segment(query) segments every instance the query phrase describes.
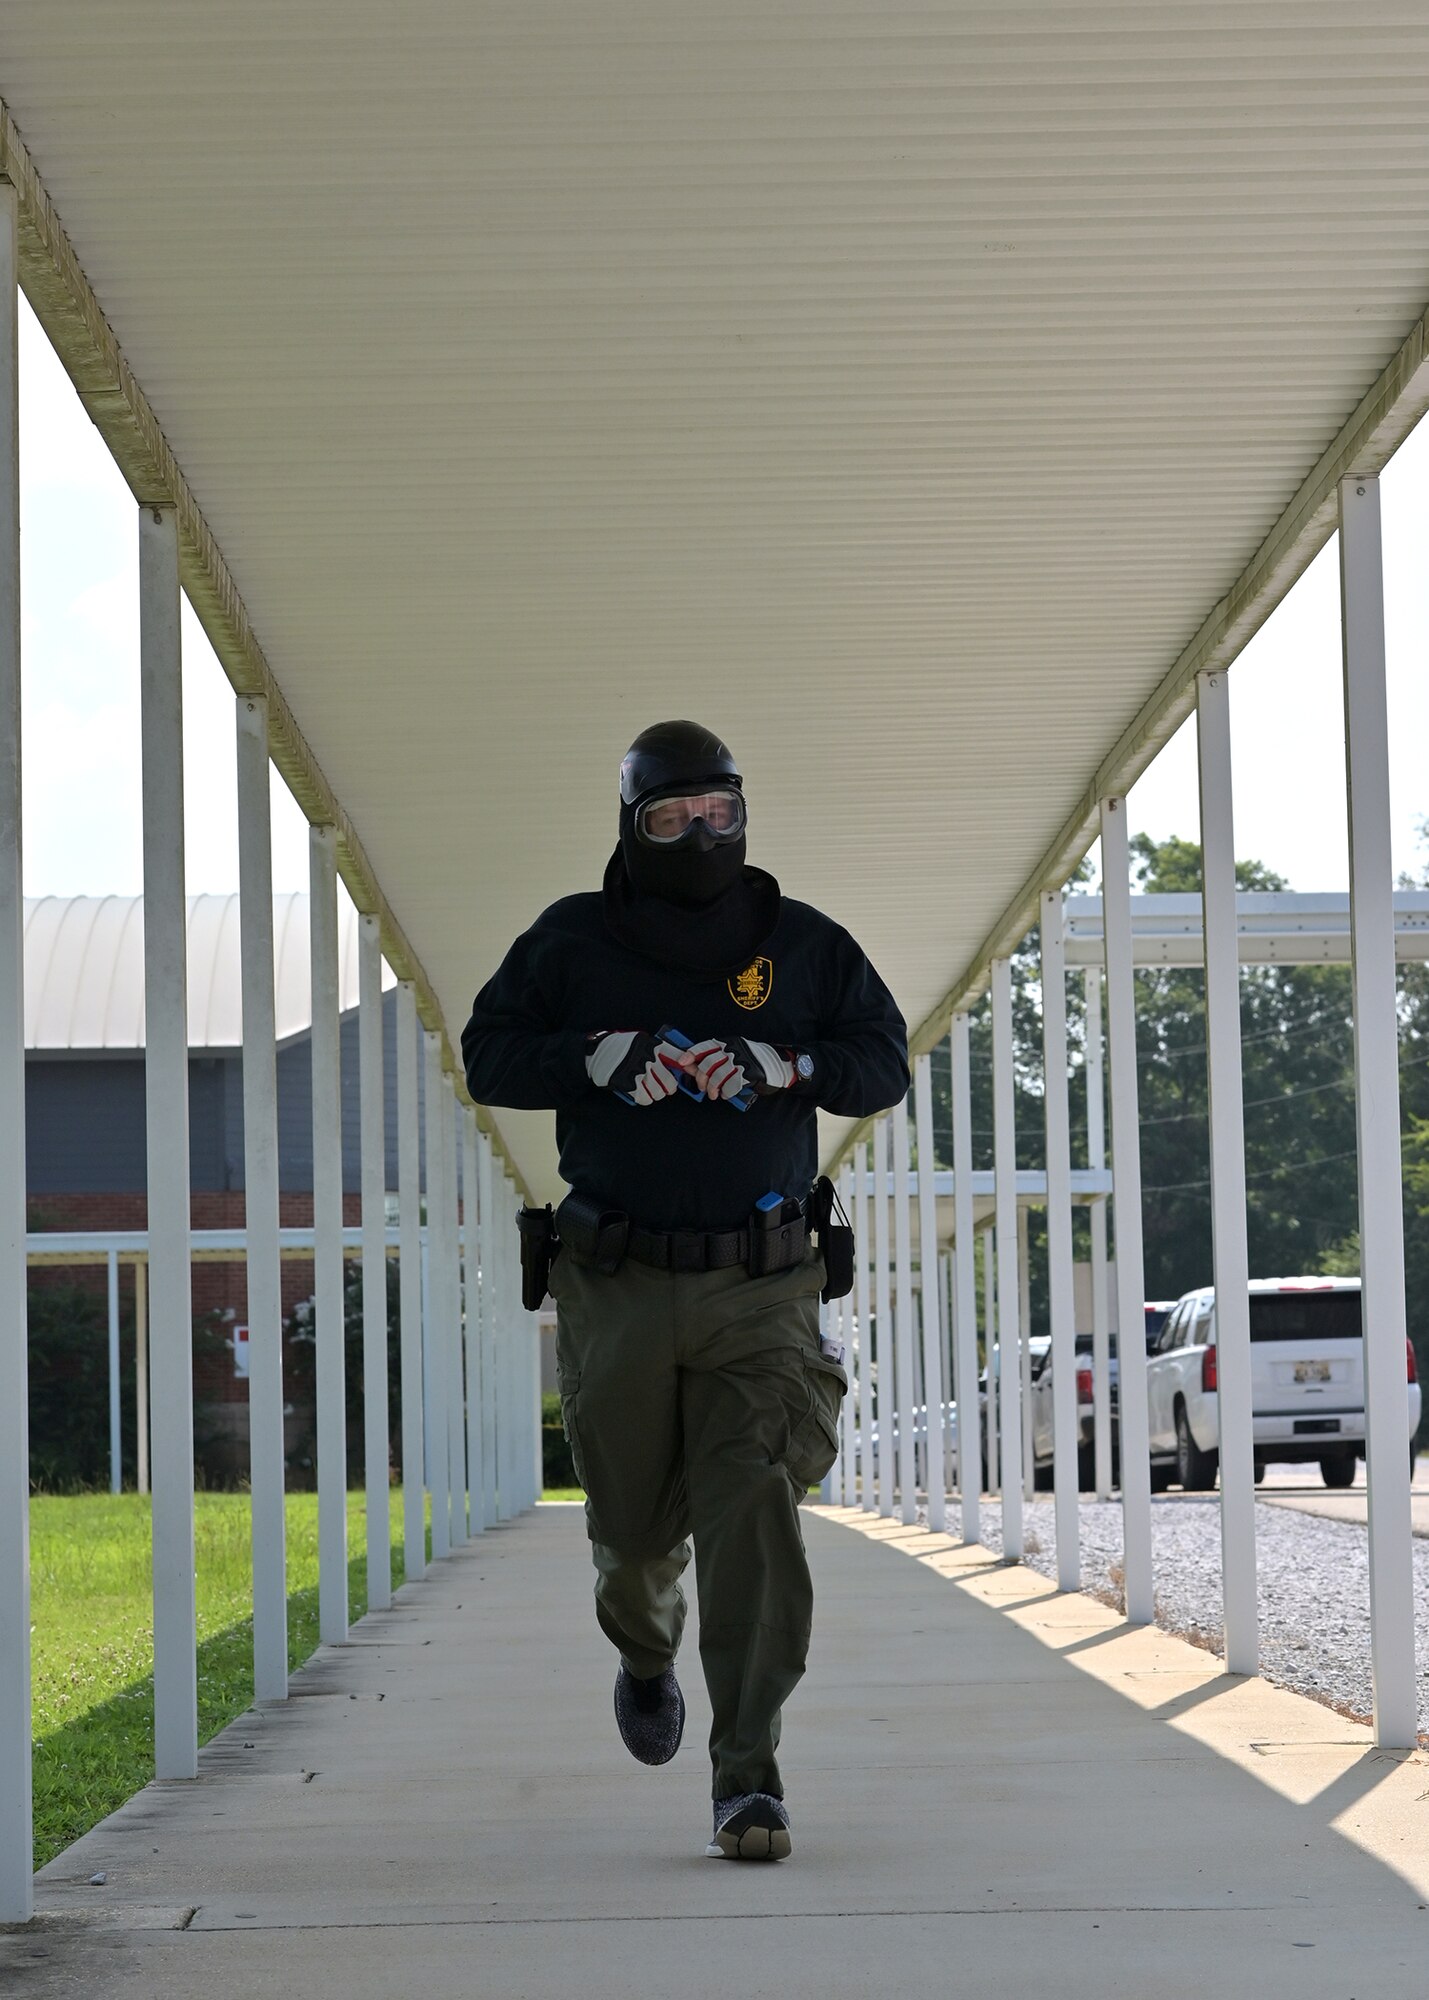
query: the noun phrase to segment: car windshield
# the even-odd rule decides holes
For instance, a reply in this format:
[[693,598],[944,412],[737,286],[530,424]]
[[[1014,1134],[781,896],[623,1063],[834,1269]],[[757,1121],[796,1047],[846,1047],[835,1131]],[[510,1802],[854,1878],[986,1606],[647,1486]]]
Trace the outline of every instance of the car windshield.
[[1253,1342],[1262,1341],[1350,1338],[1359,1338],[1362,1331],[1361,1292],[1347,1291],[1254,1293],[1250,1299],[1250,1335]]

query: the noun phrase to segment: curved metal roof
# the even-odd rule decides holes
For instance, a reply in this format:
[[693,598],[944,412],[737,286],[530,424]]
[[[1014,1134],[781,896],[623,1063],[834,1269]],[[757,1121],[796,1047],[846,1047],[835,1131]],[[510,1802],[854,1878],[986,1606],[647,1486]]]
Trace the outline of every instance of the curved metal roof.
[[[25,899],[25,1046],[32,1050],[141,1050],[145,1044],[143,903],[141,897]],[[189,1043],[195,1049],[242,1046],[239,898],[234,894],[189,897],[187,946]],[[311,1022],[311,973],[307,895],[290,893],[274,897],[275,1005],[279,1040],[307,1031]],[[357,913],[344,897],[339,906],[340,996],[344,1011],[358,1004]],[[384,984],[393,983],[384,966]]]

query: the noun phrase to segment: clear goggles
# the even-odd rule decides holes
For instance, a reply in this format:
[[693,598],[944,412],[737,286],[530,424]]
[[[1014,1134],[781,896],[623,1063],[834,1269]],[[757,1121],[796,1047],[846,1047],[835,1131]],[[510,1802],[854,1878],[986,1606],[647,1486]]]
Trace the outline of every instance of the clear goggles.
[[744,800],[740,792],[730,787],[711,790],[664,796],[649,801],[637,809],[635,825],[638,837],[650,846],[663,847],[676,845],[688,837],[696,826],[702,824],[711,836],[718,841],[734,840],[743,832],[746,821]]

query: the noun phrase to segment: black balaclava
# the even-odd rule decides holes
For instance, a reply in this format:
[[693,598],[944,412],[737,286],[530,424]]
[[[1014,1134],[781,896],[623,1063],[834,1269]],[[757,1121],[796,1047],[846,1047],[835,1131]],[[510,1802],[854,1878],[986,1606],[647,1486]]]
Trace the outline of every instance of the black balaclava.
[[649,794],[636,804],[620,804],[620,849],[628,881],[638,895],[655,897],[686,909],[706,908],[739,880],[745,866],[746,842],[743,830],[736,840],[719,841],[702,826],[697,826],[682,844],[667,848],[655,848],[641,841],[634,824],[640,804],[648,803]]
[[636,823],[640,807],[659,797],[708,787],[742,789],[742,779],[731,753],[714,733],[694,723],[677,721],[654,725],[637,736],[621,765],[620,843],[607,868],[603,890],[607,925],[619,939],[658,961],[697,976],[723,977],[747,964],[771,934],[779,913],[780,893],[774,877],[747,865],[744,829],[733,839],[719,840],[700,823],[677,846],[654,847],[641,840]]

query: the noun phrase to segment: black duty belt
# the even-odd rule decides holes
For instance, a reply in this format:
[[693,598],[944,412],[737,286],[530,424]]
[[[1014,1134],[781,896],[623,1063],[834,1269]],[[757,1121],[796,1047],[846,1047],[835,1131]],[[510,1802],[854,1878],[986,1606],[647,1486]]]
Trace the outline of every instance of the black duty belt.
[[628,1257],[655,1270],[684,1274],[742,1267],[755,1279],[802,1264],[811,1239],[816,1237],[825,1272],[823,1298],[844,1297],[852,1287],[854,1267],[853,1235],[845,1217],[836,1225],[831,1218],[838,1199],[830,1181],[822,1177],[805,1200],[772,1198],[757,1206],[749,1225],[729,1231],[652,1231],[635,1224],[626,1212],[601,1206],[598,1200],[572,1189],[556,1211],[524,1209],[518,1218],[522,1241],[523,1302],[534,1309],[542,1301],[553,1254],[563,1245],[577,1263],[612,1277]]
[[[682,1231],[656,1232],[631,1224],[626,1253],[630,1258],[657,1269],[678,1273],[694,1273],[750,1265],[751,1236],[759,1234],[747,1227],[725,1232]],[[807,1238],[807,1204],[803,1204],[800,1218],[787,1225],[779,1249],[766,1269],[786,1268],[802,1259]]]
[[695,1273],[747,1265],[751,1232],[746,1228],[723,1232],[679,1231],[665,1233],[648,1231],[632,1223],[627,1244],[627,1257],[656,1269],[680,1273]]
[[809,1203],[788,1201],[766,1228],[758,1223],[727,1231],[652,1231],[633,1222],[624,1212],[600,1208],[597,1202],[573,1191],[562,1203],[553,1220],[561,1241],[580,1262],[612,1275],[627,1257],[656,1270],[685,1274],[743,1267],[755,1276],[787,1268],[802,1261],[809,1237]]

